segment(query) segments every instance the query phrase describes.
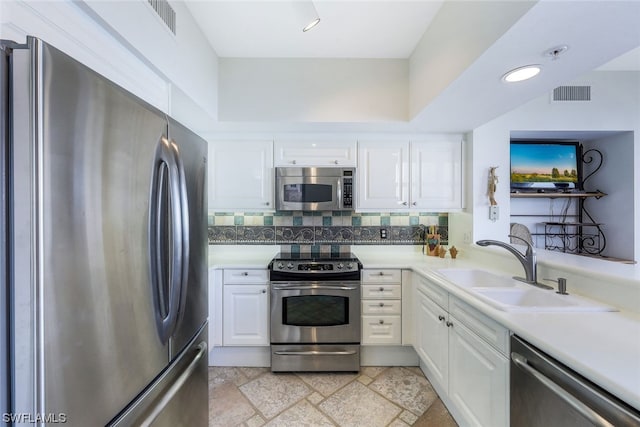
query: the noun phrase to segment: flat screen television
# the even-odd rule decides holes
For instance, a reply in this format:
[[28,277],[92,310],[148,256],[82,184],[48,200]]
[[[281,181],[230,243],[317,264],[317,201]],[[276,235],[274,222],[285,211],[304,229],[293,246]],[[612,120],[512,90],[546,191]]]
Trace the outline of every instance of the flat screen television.
[[512,140],[510,146],[510,178],[512,191],[571,191],[582,190],[582,148],[578,141],[520,141]]

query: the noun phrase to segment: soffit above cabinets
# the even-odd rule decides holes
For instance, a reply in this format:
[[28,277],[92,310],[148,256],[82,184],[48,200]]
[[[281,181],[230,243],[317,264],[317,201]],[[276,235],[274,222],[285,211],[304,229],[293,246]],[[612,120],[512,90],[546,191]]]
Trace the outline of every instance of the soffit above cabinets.
[[[230,123],[334,123],[402,125],[411,130],[437,132],[462,132],[470,130],[576,79],[595,69],[612,70],[620,67],[640,71],[637,51],[640,45],[640,28],[636,25],[640,10],[640,1],[580,1],[560,0],[546,1],[506,0],[473,2],[457,0],[357,0],[351,1],[313,0],[322,22],[305,34],[297,27],[291,1],[186,0],[185,4],[219,57],[221,98],[219,103],[220,121]],[[532,63],[542,65],[542,73],[530,81],[508,86],[500,79],[507,70]],[[376,84],[349,85],[361,90],[352,94],[339,84],[360,72],[361,61],[380,60],[380,67],[370,71]],[[405,61],[407,71],[391,85],[388,81],[392,76],[381,68],[393,65],[391,61]],[[570,48],[558,59],[545,55],[552,47],[566,45]],[[239,72],[251,74],[251,90],[236,81]],[[374,101],[352,102],[363,94],[374,94]],[[346,74],[335,73],[337,60]],[[610,62],[623,55],[630,59],[624,61]],[[374,110],[363,108],[362,103],[375,106]],[[224,71],[231,66],[235,67],[231,74]],[[308,68],[314,69],[313,77],[309,77]],[[286,79],[280,71],[284,67],[287,71]],[[259,71],[255,67],[255,61],[260,61]],[[273,91],[287,96],[273,96]]]

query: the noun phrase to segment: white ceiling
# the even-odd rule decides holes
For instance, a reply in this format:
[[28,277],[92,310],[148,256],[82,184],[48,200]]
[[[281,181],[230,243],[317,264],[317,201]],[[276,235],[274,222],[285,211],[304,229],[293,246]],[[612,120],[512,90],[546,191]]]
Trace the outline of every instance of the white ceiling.
[[188,7],[219,57],[255,58],[408,58],[442,4],[442,0],[400,1],[363,1],[315,0],[313,3],[321,20],[320,24],[306,33],[302,32],[304,17],[302,13],[311,2],[306,0],[288,1],[245,1],[241,0],[227,1],[220,0],[202,1],[187,0]]
[[[542,0],[528,2],[533,6],[522,16],[488,18],[474,26],[474,16],[465,16],[463,20],[472,23],[452,28],[457,32],[482,32],[482,27],[498,23],[506,31],[493,42],[483,47],[476,59],[459,72],[449,85],[427,102],[422,112],[412,117],[412,121],[427,124],[419,128],[440,131],[470,129],[576,78],[591,70],[640,70],[640,0],[617,1],[601,0]],[[423,36],[431,35],[430,25],[440,19],[438,12],[445,9],[447,3],[460,3],[464,0],[353,0],[314,0],[321,23],[304,34],[296,8],[307,0],[265,0],[255,1],[233,0],[184,1],[218,55],[223,58],[410,58],[419,42],[424,44]],[[546,67],[534,83],[516,88],[507,88],[500,81],[500,76],[509,69],[530,63],[544,63]],[[556,62],[544,57],[545,50],[567,43],[570,49]],[[524,0],[467,0],[471,4],[496,8]],[[429,42],[447,44],[448,40],[431,40]]]

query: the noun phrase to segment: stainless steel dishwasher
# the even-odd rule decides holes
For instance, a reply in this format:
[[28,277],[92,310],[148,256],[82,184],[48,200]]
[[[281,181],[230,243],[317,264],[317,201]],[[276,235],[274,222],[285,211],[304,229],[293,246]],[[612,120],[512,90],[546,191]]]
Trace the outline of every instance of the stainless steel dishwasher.
[[510,405],[511,427],[535,427],[612,426],[619,427],[625,426],[640,426],[640,412],[626,404],[517,336],[511,337]]

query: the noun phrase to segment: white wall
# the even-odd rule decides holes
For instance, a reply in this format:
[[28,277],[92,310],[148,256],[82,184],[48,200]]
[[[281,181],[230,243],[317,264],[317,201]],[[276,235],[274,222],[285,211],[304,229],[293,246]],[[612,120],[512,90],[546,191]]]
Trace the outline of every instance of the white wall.
[[[634,256],[634,242],[629,233],[633,229],[637,210],[633,209],[631,202],[635,195],[639,194],[634,176],[634,140],[634,133],[627,132],[597,139],[584,144],[585,151],[590,148],[595,148],[602,152],[603,156],[602,168],[587,181],[588,190],[599,190],[605,192],[607,196],[599,200],[588,199],[585,203],[585,207],[595,220],[603,223],[602,228],[606,238],[606,245],[603,255],[624,259],[638,259],[640,253],[636,251]],[[588,174],[591,170],[590,165],[586,165],[584,172]],[[640,135],[636,134],[639,139]]]
[[[472,199],[473,213],[473,231],[473,239],[490,238],[506,241],[510,223],[509,170],[509,140],[512,131],[526,132],[541,131],[562,131],[566,134],[603,131],[624,132],[633,132],[634,146],[640,139],[640,72],[591,72],[568,84],[592,85],[592,102],[575,102],[551,103],[548,95],[542,96],[474,130],[473,135],[472,153],[473,159],[472,171],[473,175]],[[500,219],[494,223],[489,220],[487,214],[489,205],[486,198],[487,176],[489,166],[499,166],[498,173],[500,180],[498,185],[497,198],[500,206]],[[628,197],[613,208],[634,213],[640,212],[640,188],[633,188],[633,197]],[[628,231],[628,235],[633,235],[633,254],[635,260],[640,254],[640,221],[635,221]],[[633,182],[640,182],[640,149],[623,155],[633,159]]]
[[408,61],[400,59],[254,59],[224,58],[220,60],[219,109],[220,121],[293,122],[370,122],[406,122],[408,118]]
[[[146,0],[134,1],[100,1],[84,0],[78,3],[95,21],[133,52],[181,93],[177,96],[186,95],[191,99],[192,107],[198,106],[214,121],[217,116],[218,58],[187,8],[182,1],[171,1],[170,4],[176,14],[176,35],[170,31]],[[173,107],[178,108],[185,105],[183,101]]]
[[37,1],[4,0],[0,2],[0,38],[24,44],[28,35],[40,38],[78,60],[163,111],[168,111],[169,89],[166,81],[151,69],[133,53],[100,28],[78,5],[70,1]]
[[0,38],[13,40],[23,44],[28,34],[39,37],[125,88],[161,110],[170,114],[196,130],[210,128],[217,115],[217,56],[204,37],[187,8],[180,1],[170,2],[176,12],[177,28],[175,37],[157,15],[147,1],[46,1],[0,0]]

